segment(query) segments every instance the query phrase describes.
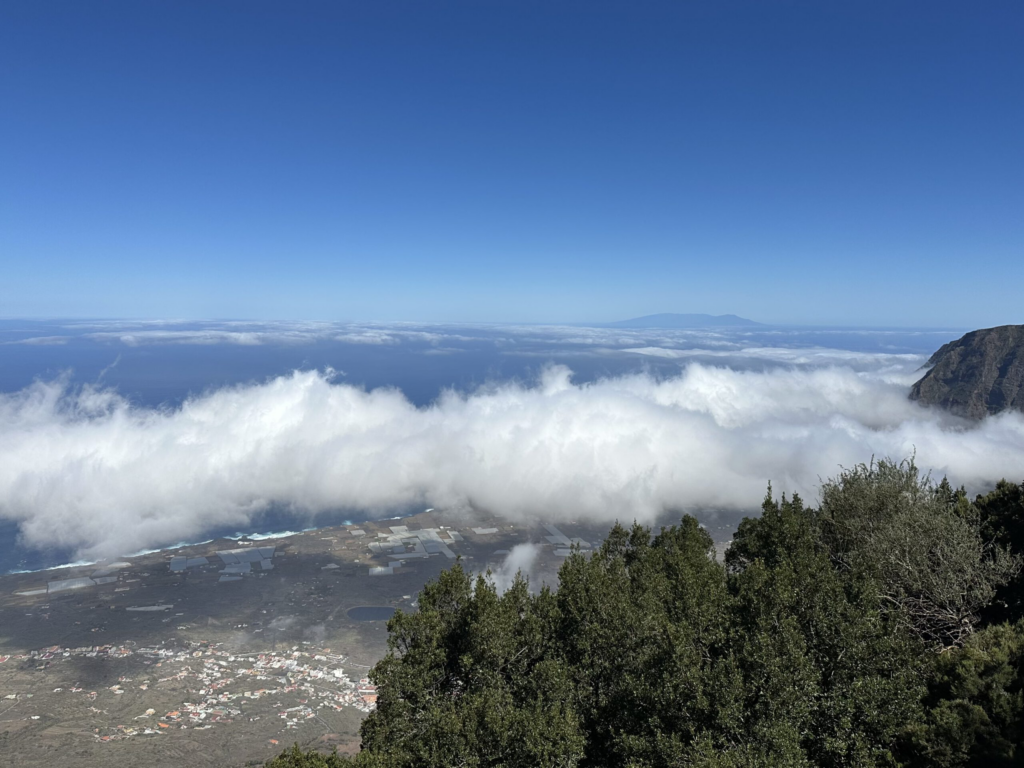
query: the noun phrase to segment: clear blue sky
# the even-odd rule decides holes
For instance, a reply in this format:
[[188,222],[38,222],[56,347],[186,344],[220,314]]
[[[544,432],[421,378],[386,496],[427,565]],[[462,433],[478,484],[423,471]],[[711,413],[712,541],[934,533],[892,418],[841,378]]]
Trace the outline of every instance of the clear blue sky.
[[535,2],[389,2],[107,2],[4,0],[0,10],[0,316],[93,316],[462,321],[603,321],[656,312],[733,312],[768,322],[967,326],[1024,322],[1024,5],[1010,2]]

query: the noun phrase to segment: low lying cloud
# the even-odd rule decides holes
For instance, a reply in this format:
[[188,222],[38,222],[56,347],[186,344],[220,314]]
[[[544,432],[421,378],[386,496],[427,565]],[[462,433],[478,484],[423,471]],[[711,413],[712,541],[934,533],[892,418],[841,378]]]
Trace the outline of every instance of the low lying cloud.
[[525,577],[530,578],[537,558],[540,552],[540,546],[533,543],[523,543],[515,546],[511,549],[503,562],[498,567],[490,569],[484,576],[496,587],[500,595],[512,586],[517,575],[521,573]]
[[455,333],[409,329],[397,324],[379,325],[289,324],[257,324],[229,323],[207,324],[211,327],[181,328],[169,323],[167,328],[154,328],[149,324],[139,325],[131,324],[121,329],[111,325],[98,325],[107,330],[89,330],[92,325],[76,324],[73,328],[82,332],[75,336],[61,335],[27,337],[5,343],[25,345],[64,345],[71,341],[85,341],[103,343],[119,343],[131,347],[151,345],[198,345],[285,346],[317,343],[324,341],[365,345],[392,345],[408,342],[431,344],[472,341],[476,338]]
[[499,383],[468,393],[446,392],[430,406],[417,408],[397,389],[365,390],[335,381],[330,372],[298,372],[259,384],[222,389],[188,399],[179,408],[139,408],[109,389],[70,386],[66,380],[39,382],[20,392],[0,395],[0,517],[18,521],[26,544],[71,547],[84,557],[111,556],[190,539],[227,525],[240,527],[273,505],[304,514],[350,509],[384,516],[420,506],[452,509],[476,508],[511,519],[652,520],[667,511],[756,510],[766,485],[815,498],[820,479],[873,456],[904,457],[916,451],[919,465],[979,491],[1003,476],[1019,480],[1024,473],[1024,417],[1015,412],[969,424],[906,400],[909,378],[840,367],[741,371],[692,363],[677,376],[659,380],[644,373],[574,385],[567,367],[549,367],[535,384]]
[[[405,344],[458,346],[465,343],[488,345],[512,354],[549,354],[552,349],[583,354],[622,353],[654,357],[687,359],[702,352],[718,351],[721,357],[731,356],[729,351],[744,355],[761,352],[762,359],[781,360],[780,349],[790,349],[793,355],[807,357],[809,362],[832,362],[815,359],[834,356],[836,343],[860,337],[874,344],[883,343],[877,352],[894,351],[910,342],[915,351],[927,349],[929,353],[959,334],[946,331],[855,329],[786,329],[773,327],[700,329],[621,328],[549,325],[485,325],[463,324],[217,321],[142,321],[108,320],[56,322],[0,332],[0,344],[34,345],[80,343],[104,345],[121,344],[128,346],[195,345],[289,346],[320,343],[391,346]],[[810,336],[829,349],[809,349],[806,343]],[[884,349],[887,338],[896,344],[889,350]]]
[[772,363],[806,366],[843,366],[865,371],[876,371],[882,368],[892,371],[916,372],[928,359],[926,355],[912,354],[874,353],[828,348],[750,347],[725,350],[707,349],[680,349],[660,347],[627,348],[620,351],[643,356],[682,360],[696,358],[711,359],[716,358],[757,360]]

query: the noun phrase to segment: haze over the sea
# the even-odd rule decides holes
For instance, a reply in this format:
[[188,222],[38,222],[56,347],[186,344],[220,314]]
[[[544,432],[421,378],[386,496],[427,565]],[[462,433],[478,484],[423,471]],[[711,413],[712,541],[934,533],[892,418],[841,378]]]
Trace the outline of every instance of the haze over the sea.
[[6,364],[0,375],[0,509],[9,543],[0,553],[4,570],[124,554],[227,534],[274,531],[406,513],[428,506],[454,511],[474,509],[513,520],[542,514],[546,519],[656,520],[688,510],[709,519],[754,511],[769,480],[775,489],[815,498],[819,479],[872,456],[915,456],[922,467],[979,490],[1024,464],[1024,419],[1009,413],[973,425],[906,399],[930,354],[961,330],[785,327],[747,324],[689,329],[527,325],[83,321],[3,322],[0,326]]

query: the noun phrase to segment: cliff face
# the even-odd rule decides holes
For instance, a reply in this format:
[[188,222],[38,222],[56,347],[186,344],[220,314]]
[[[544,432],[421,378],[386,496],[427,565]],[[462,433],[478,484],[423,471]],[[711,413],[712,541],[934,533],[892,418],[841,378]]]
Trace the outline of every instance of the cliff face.
[[910,398],[926,404],[937,405],[959,415],[977,419],[1009,409],[1024,410],[1024,325],[1010,325],[970,332],[958,340],[944,345],[928,361],[933,367],[912,387]]

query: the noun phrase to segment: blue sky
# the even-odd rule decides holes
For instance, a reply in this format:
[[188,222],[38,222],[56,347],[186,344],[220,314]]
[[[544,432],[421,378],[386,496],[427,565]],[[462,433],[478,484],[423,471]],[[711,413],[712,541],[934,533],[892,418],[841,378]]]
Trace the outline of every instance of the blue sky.
[[732,313],[780,323],[974,327],[1024,321],[1024,7],[1021,3],[863,2],[324,2],[46,2],[7,0],[0,9],[0,316],[237,317],[271,319],[578,322],[613,320],[657,311]]

